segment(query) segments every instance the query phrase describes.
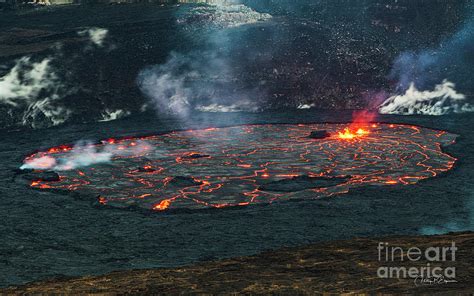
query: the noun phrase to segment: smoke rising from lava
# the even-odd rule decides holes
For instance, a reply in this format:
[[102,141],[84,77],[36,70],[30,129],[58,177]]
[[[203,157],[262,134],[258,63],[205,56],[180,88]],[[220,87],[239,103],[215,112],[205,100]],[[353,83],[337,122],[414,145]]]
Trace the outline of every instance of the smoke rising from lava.
[[178,18],[178,24],[182,25],[183,29],[204,35],[206,49],[193,51],[184,54],[173,52],[164,64],[147,67],[140,72],[137,78],[137,83],[142,91],[149,99],[152,106],[159,112],[165,112],[177,115],[180,119],[186,119],[193,110],[208,112],[220,112],[255,111],[259,109],[254,100],[262,93],[258,86],[253,87],[243,86],[239,83],[237,76],[233,69],[231,47],[232,42],[229,38],[227,30],[244,25],[267,20],[272,17],[267,14],[261,14],[241,4],[225,4],[218,2],[212,5],[198,7],[182,17]]
[[129,145],[125,145],[110,143],[106,143],[99,151],[98,147],[90,142],[79,142],[71,150],[67,149],[62,153],[50,155],[46,155],[25,160],[24,164],[19,169],[36,169],[43,170],[66,171],[102,163],[108,163],[112,161],[114,157],[136,157],[152,151],[152,148],[147,142],[139,141]]
[[[397,90],[405,93],[392,96],[383,102],[380,106],[380,113],[399,114],[409,115],[413,114],[440,115],[450,113],[470,112],[474,111],[473,105],[466,101],[466,96],[455,90],[455,84],[449,81],[446,76],[463,74],[468,77],[471,73],[471,61],[474,50],[474,17],[470,17],[463,27],[451,37],[440,43],[438,47],[419,51],[407,51],[402,53],[396,58],[389,77],[397,81]],[[435,90],[429,90],[432,86]]]
[[465,101],[465,95],[456,92],[454,83],[444,80],[442,84],[436,85],[434,90],[419,91],[413,82],[403,95],[395,95],[387,99],[379,108],[379,112],[383,114],[399,114],[410,115],[414,114],[435,115],[443,115],[449,113],[455,113],[470,112],[474,111],[474,106]]

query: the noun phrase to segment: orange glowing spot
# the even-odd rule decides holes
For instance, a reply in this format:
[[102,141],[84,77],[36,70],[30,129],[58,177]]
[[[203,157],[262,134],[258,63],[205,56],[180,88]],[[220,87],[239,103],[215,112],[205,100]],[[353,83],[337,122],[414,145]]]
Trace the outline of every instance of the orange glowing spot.
[[297,177],[300,175],[298,174],[278,174],[280,175],[276,175],[276,177],[286,178],[290,178]]
[[170,204],[170,200],[167,199],[160,202],[160,203],[155,205],[153,208],[155,210],[157,210],[162,211],[167,209],[168,208]]
[[356,137],[364,136],[365,135],[369,134],[369,131],[361,128],[357,129],[357,130],[355,133],[351,132],[349,128],[345,128],[344,131],[345,132],[338,132],[338,137],[341,139],[349,139],[347,140],[353,139]]
[[252,166],[249,164],[239,164],[236,166],[240,167],[245,168],[249,168]]
[[338,132],[338,137],[341,139],[352,139],[356,136],[347,128],[346,129],[345,127],[344,132]]
[[106,198],[101,196],[98,198],[98,202],[102,205],[105,205],[107,202]]
[[78,171],[78,174],[82,176],[85,176],[85,173],[81,171]]
[[394,128],[395,126],[392,124],[389,125],[390,128]]
[[265,173],[261,175],[263,178],[267,178],[271,176],[267,173]]
[[136,146],[137,144],[135,142],[131,142],[130,145],[131,146]]
[[369,134],[369,131],[365,130],[361,128],[359,128],[356,132],[356,134],[360,135],[364,135]]
[[377,124],[372,124],[371,126],[372,128],[376,128],[377,126]]
[[137,196],[138,199],[142,199],[146,197],[151,196],[151,194],[143,194],[139,196]]
[[384,183],[388,184],[395,184],[399,183],[395,180],[389,180]]
[[115,139],[111,138],[112,139],[108,139],[107,142],[110,144],[114,144],[115,143]]
[[31,185],[32,187],[40,185],[40,182],[38,181],[32,181]]

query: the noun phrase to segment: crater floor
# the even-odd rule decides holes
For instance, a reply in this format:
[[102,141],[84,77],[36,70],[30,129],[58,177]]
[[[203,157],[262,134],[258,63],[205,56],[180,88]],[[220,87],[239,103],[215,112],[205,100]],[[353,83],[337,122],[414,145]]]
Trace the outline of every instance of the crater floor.
[[[444,152],[440,147],[454,143],[456,136],[447,132],[409,125],[373,124],[366,128],[368,133],[348,139],[340,137],[338,133],[346,128],[347,124],[266,124],[171,132],[167,134],[140,138],[110,139],[97,143],[94,147],[98,152],[115,151],[110,160],[82,167],[70,168],[64,166],[65,161],[82,157],[72,146],[54,147],[45,152],[38,152],[26,158],[25,164],[46,157],[64,165],[58,171],[59,181],[33,179],[30,185],[35,188],[75,191],[96,196],[101,204],[117,207],[136,206],[152,210],[213,208],[275,202],[293,199],[309,199],[326,197],[346,193],[352,188],[370,185],[380,186],[409,185],[424,179],[434,177],[451,169],[457,160]],[[328,131],[331,136],[321,139],[309,138],[312,131]]]

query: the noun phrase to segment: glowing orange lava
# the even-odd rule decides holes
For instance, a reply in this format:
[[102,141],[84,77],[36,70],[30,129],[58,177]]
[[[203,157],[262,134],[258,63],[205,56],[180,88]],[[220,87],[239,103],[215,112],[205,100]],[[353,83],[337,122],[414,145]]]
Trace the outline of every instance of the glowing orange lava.
[[[434,177],[453,168],[456,159],[442,151],[441,147],[454,143],[456,136],[447,132],[409,125],[368,123],[359,118],[353,124],[301,124],[253,125],[172,132],[168,134],[148,137],[120,139],[108,139],[97,145],[97,149],[113,148],[118,150],[136,145],[139,140],[148,144],[149,148],[138,157],[121,154],[107,163],[59,171],[60,181],[51,182],[35,179],[29,184],[35,189],[77,191],[100,196],[97,203],[113,207],[122,207],[136,206],[157,211],[181,208],[189,209],[218,208],[292,200],[321,198],[349,192],[351,188],[367,186],[391,186],[398,187],[415,184],[421,180]],[[27,156],[25,162],[36,163],[39,168],[59,162],[63,158],[74,155],[71,146],[59,146]],[[341,182],[330,185],[307,186],[307,178],[340,178]],[[307,137],[315,130],[325,130],[333,136],[318,140]],[[270,191],[263,185],[276,184],[283,182],[284,191]]]
[[345,128],[344,131],[345,132],[338,132],[338,138],[346,140],[350,140],[355,138],[364,136],[370,133],[369,131],[361,128],[357,129],[357,131],[356,132],[352,132],[349,128]]
[[162,211],[167,209],[168,208],[170,204],[170,200],[166,199],[160,202],[160,203],[155,205],[153,208],[154,210],[158,210]]

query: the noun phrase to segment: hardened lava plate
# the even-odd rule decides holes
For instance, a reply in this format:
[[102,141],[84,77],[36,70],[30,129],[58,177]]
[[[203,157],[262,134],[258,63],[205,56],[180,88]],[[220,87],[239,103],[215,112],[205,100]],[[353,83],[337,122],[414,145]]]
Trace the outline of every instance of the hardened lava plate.
[[[30,186],[40,189],[56,189],[75,191],[97,197],[101,204],[117,207],[135,206],[159,211],[180,208],[192,209],[247,205],[297,199],[313,199],[347,193],[352,188],[369,185],[381,186],[410,185],[427,178],[432,178],[451,169],[456,159],[442,151],[441,147],[454,143],[456,135],[443,131],[407,125],[373,124],[367,127],[368,133],[348,139],[337,134],[348,126],[344,124],[278,124],[274,125],[253,125],[171,132],[163,135],[117,140],[110,139],[96,145],[97,151],[126,151],[139,143],[147,145],[136,153],[116,153],[107,161],[67,170],[58,170],[59,180],[33,180]],[[62,146],[28,156],[25,162],[47,156],[57,160],[74,157],[74,148]],[[330,136],[320,139],[307,137],[314,131],[327,131]]]

